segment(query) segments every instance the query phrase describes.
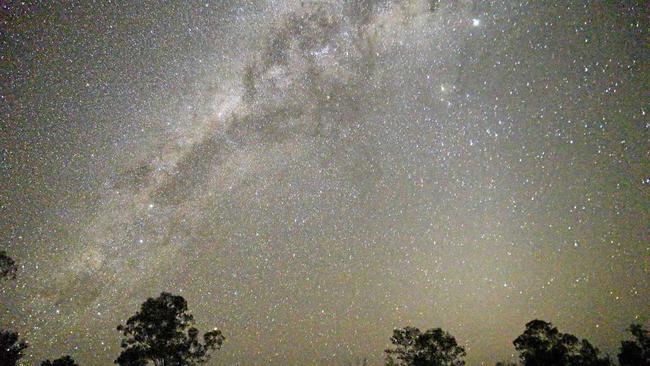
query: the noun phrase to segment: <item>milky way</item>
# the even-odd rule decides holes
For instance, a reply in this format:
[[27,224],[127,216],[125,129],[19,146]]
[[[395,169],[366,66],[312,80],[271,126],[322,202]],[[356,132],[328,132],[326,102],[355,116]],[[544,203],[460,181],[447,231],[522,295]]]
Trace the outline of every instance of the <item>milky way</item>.
[[69,353],[82,364],[110,364],[119,354],[118,324],[128,318],[146,298],[167,291],[185,296],[201,330],[218,326],[228,339],[211,364],[252,365],[341,364],[361,356],[379,364],[394,326],[443,327],[467,348],[469,365],[515,357],[511,343],[529,319],[542,318],[613,353],[630,322],[647,323],[650,294],[648,210],[650,180],[648,108],[647,7],[636,1],[362,1],[334,2],[269,1],[123,4],[5,5],[2,20],[2,194],[1,245],[21,264],[17,280],[2,286],[2,327],[17,330],[30,344],[28,362]]

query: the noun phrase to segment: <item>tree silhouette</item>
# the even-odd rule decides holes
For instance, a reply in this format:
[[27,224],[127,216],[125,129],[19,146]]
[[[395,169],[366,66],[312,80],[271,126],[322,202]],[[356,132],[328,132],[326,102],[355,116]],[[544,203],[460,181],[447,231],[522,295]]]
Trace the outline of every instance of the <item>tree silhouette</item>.
[[581,341],[573,335],[560,333],[557,328],[550,323],[540,320],[533,320],[526,324],[526,329],[513,343],[516,349],[520,354],[520,358],[524,366],[546,366],[550,365],[559,366],[606,366],[611,365],[609,358],[599,358],[599,350],[584,339]]
[[121,344],[123,351],[114,363],[124,366],[144,366],[151,362],[157,366],[179,366],[194,365],[208,361],[210,350],[219,349],[225,339],[220,330],[215,329],[204,334],[202,344],[198,338],[199,331],[193,327],[193,316],[187,312],[187,302],[183,297],[164,292],[159,297],[147,299],[141,306],[140,311],[127,320],[126,324],[117,326],[118,331],[122,332],[124,337]]
[[79,366],[79,365],[75,363],[74,359],[68,355],[64,356],[54,360],[55,361],[46,360],[41,363],[41,366]]
[[387,355],[386,365],[397,366],[462,366],[466,363],[462,360],[466,354],[464,349],[458,345],[454,337],[440,328],[430,329],[423,333],[417,328],[408,326],[402,329],[394,329],[393,335],[390,339],[395,348],[384,350]]
[[3,366],[13,366],[17,365],[18,361],[23,357],[23,352],[28,346],[26,342],[20,341],[17,333],[3,330],[0,330],[0,364]]
[[621,342],[621,346],[618,358],[620,366],[650,366],[650,338],[648,330],[643,327],[639,324],[632,324],[629,329],[629,331],[635,339],[633,340],[628,340]]
[[0,253],[0,279],[14,279],[16,275],[17,269],[16,263],[11,257],[7,255],[6,251],[2,250]]
[[[23,356],[23,352],[29,345],[24,341],[19,340],[18,333],[0,329],[0,365],[5,366],[15,366]],[[9,279],[15,279],[17,268],[15,261],[2,250],[0,253],[0,280]]]

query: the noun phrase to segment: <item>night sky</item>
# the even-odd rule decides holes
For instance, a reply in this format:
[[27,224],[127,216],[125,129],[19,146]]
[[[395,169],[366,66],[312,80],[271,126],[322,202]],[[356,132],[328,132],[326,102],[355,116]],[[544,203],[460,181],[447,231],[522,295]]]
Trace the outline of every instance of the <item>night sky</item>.
[[165,291],[185,296],[201,330],[220,327],[227,341],[207,365],[335,365],[363,356],[378,364],[394,327],[444,328],[467,349],[469,366],[516,358],[511,342],[531,319],[542,318],[614,355],[630,322],[648,324],[650,317],[650,240],[649,7],[642,1],[362,1],[333,2],[283,1],[144,2],[131,1],[4,3],[1,14],[0,170],[0,246],[19,262],[18,278],[1,286],[0,327],[18,331],[29,343],[27,363],[70,354],[82,365],[109,365],[120,353],[117,325],[135,313],[145,299]]

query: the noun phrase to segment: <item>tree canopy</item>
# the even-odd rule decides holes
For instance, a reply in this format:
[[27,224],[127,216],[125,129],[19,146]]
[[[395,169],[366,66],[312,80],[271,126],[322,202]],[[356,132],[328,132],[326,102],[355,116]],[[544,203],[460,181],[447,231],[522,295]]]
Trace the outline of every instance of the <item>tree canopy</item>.
[[517,337],[513,343],[516,349],[520,353],[520,358],[524,366],[546,366],[550,365],[559,366],[608,366],[612,364],[608,358],[600,358],[598,349],[590,344],[586,339],[580,340],[573,335],[559,332],[557,328],[550,323],[537,319],[527,323],[524,333]]
[[141,306],[140,311],[127,320],[126,324],[118,326],[117,330],[123,333],[123,339],[121,343],[122,353],[114,362],[123,366],[143,366],[152,363],[157,366],[178,366],[195,365],[207,361],[210,356],[210,351],[220,348],[225,338],[219,330],[215,329],[204,334],[203,343],[198,340],[199,331],[193,327],[194,320],[192,315],[188,313],[186,300],[182,297],[163,292],[159,297],[147,299]]
[[17,267],[16,263],[13,258],[10,257],[4,250],[0,250],[0,279],[14,279],[17,271]]
[[3,366],[12,366],[17,365],[18,361],[23,357],[23,352],[28,346],[26,342],[19,340],[18,334],[10,331],[0,330],[0,358]]
[[391,342],[395,347],[390,349],[386,349],[387,359],[387,365],[404,366],[463,366],[465,363],[463,358],[466,354],[464,349],[458,345],[454,337],[440,328],[430,329],[422,333],[418,328],[408,326],[402,329],[395,329],[391,338]]
[[55,361],[46,360],[41,363],[41,366],[79,366],[79,365],[75,363],[74,359],[68,355],[64,356],[54,360]]
[[650,366],[650,338],[648,330],[643,327],[639,324],[632,324],[629,329],[630,332],[634,338],[633,340],[627,340],[622,342],[618,358],[620,366]]
[[[28,346],[26,342],[19,340],[18,333],[0,329],[0,359],[2,366],[15,366],[23,356],[23,352]],[[9,279],[14,279],[17,271],[17,267],[15,262],[4,250],[0,250],[0,280]]]

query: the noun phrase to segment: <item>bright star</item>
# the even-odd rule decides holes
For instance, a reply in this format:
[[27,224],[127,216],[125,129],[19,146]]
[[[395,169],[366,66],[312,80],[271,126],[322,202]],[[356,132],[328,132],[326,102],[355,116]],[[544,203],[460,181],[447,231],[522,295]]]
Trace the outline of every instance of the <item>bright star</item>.
[[480,25],[480,19],[476,18],[472,19],[472,24],[475,28],[476,27]]

